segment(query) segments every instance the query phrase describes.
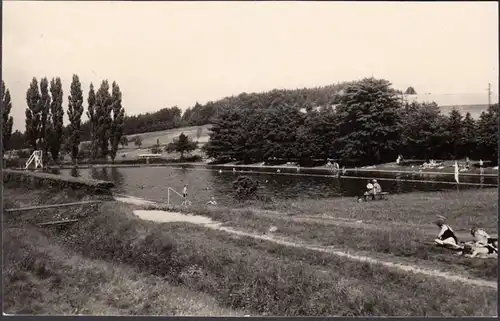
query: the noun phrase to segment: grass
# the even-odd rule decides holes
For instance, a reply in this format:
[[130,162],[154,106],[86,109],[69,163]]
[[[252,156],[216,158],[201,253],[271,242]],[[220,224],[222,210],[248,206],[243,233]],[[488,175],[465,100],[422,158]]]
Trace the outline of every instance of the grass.
[[[236,228],[265,234],[271,226],[277,226],[277,231],[273,233],[300,242],[304,242],[337,248],[355,250],[381,257],[396,259],[400,261],[428,265],[438,269],[491,280],[498,279],[498,260],[481,260],[454,256],[447,251],[429,245],[438,233],[437,229],[432,223],[438,215],[445,215],[453,228],[462,235],[467,233],[474,222],[495,235],[497,231],[497,195],[495,190],[478,190],[458,193],[454,192],[440,192],[431,194],[421,193],[403,194],[391,197],[389,201],[358,203],[351,198],[342,198],[331,200],[307,200],[267,203],[247,201],[242,209],[198,207],[189,211],[206,216]],[[353,219],[351,222],[300,219],[301,214],[306,214],[311,217],[342,218]],[[367,226],[354,223],[354,219],[372,223]]]
[[7,314],[56,314],[60,315],[77,314],[106,315],[235,315],[244,315],[228,309],[221,308],[211,296],[171,285],[161,277],[148,275],[128,266],[89,259],[73,253],[55,244],[35,229],[19,228],[6,228],[4,236],[6,252],[4,274],[4,309]]
[[389,200],[364,203],[357,203],[354,197],[342,197],[330,199],[305,199],[278,201],[274,200],[270,202],[250,201],[239,203],[235,202],[233,208],[244,208],[258,212],[273,211],[285,216],[295,216],[300,215],[317,216],[333,218],[346,218],[371,222],[399,222],[427,226],[432,225],[437,215],[443,215],[447,218],[450,225],[456,230],[469,231],[472,224],[476,223],[487,229],[497,229],[498,223],[497,209],[498,197],[496,189],[481,189],[483,190],[447,191],[428,193],[421,192],[393,195],[389,195]]
[[[141,220],[132,214],[128,206],[111,202],[101,206],[99,210],[86,212],[86,219],[67,229],[51,232],[51,236],[60,243],[92,260],[103,260],[109,263],[123,265],[164,278],[172,284],[215,297],[220,306],[237,310],[245,310],[258,315],[317,316],[333,315],[342,316],[412,315],[433,316],[496,315],[496,290],[469,286],[454,282],[438,281],[424,276],[392,271],[380,266],[357,262],[300,249],[291,249],[271,243],[245,238],[236,238],[227,234],[186,224],[174,223],[160,224]],[[54,201],[46,195],[44,201]],[[60,194],[51,198],[62,198]]]

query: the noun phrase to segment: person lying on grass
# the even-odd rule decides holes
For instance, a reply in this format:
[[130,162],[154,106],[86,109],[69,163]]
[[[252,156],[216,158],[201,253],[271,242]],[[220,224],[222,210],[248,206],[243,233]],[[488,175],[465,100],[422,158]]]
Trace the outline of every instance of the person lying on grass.
[[471,243],[466,243],[463,248],[463,252],[462,250],[458,255],[464,255],[464,256],[472,258],[477,257],[484,257],[482,258],[494,257],[498,254],[497,250],[492,246],[485,246],[481,244],[479,245],[474,242],[469,242]]
[[471,235],[474,237],[475,245],[479,247],[484,247],[489,248],[496,253],[498,253],[498,238],[491,238],[489,234],[483,229],[480,228],[476,226],[474,226],[471,230]]
[[440,228],[440,232],[438,235],[437,239],[433,240],[438,244],[442,246],[449,247],[450,247],[454,249],[460,249],[464,248],[462,246],[457,243],[459,243],[457,238],[454,232],[449,225],[445,224],[445,218],[443,217],[439,217],[435,222],[438,227]]

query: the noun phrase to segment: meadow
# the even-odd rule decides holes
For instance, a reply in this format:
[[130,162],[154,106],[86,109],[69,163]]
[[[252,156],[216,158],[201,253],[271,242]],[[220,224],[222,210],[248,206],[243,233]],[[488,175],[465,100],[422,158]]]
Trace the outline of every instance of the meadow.
[[[363,316],[491,316],[497,313],[497,288],[474,285],[352,260],[299,247],[290,247],[249,237],[239,236],[186,223],[159,223],[142,220],[132,212],[145,206],[124,204],[104,197],[105,202],[96,209],[85,207],[72,210],[56,209],[25,212],[5,219],[6,241],[10,245],[6,267],[6,312],[60,313],[112,314],[117,311],[128,314],[145,314],[212,315]],[[480,223],[492,232],[497,220],[495,191],[485,190],[458,195],[448,191],[440,194],[414,193],[395,196],[388,201],[359,204],[350,199],[286,201],[271,204],[252,201],[237,203],[230,207],[193,207],[187,212],[206,215],[229,226],[250,232],[268,234],[269,226],[277,226],[275,235],[318,246],[330,246],[387,260],[430,267],[466,277],[490,280],[496,279],[497,261],[457,258],[422,243],[431,239],[432,218],[445,210],[453,227],[464,232],[472,221]],[[25,187],[7,186],[3,193],[9,201],[5,207],[13,207],[91,199],[96,197],[72,191],[58,193],[48,190],[32,190]],[[38,228],[33,224],[50,218],[80,218],[79,223],[63,228]],[[192,308],[174,297],[192,297],[199,308]],[[375,223],[378,228],[353,227],[358,220]],[[82,293],[96,293],[96,304],[90,302],[89,295],[76,295],[76,289],[86,289]],[[124,289],[141,289],[132,298],[124,298]],[[344,221],[351,225],[324,224],[311,220]],[[161,295],[155,290],[165,286],[173,293]],[[148,306],[140,297],[150,291],[159,295],[150,294]],[[71,306],[63,302],[64,296],[74,298]],[[14,298],[25,297],[22,306]],[[78,282],[65,280],[73,275]]]

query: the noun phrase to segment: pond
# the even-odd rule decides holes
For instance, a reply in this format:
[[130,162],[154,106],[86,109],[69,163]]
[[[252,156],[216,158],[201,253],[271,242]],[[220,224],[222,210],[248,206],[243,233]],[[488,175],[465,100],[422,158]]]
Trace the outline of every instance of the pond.
[[[313,199],[346,196],[352,197],[362,194],[369,178],[376,178],[384,191],[394,194],[416,191],[426,191],[430,192],[458,188],[453,179],[453,175],[403,174],[372,172],[351,172],[341,177],[334,176],[327,171],[309,170],[281,169],[281,173],[266,171],[260,168],[239,168],[235,174],[230,167],[219,172],[219,168],[194,166],[187,167],[171,166],[162,167],[138,167],[120,168],[114,167],[71,170],[61,170],[61,174],[113,181],[117,186],[115,192],[158,201],[167,201],[168,186],[181,193],[184,184],[188,184],[189,199],[194,203],[207,202],[210,196],[215,196],[219,203],[228,204],[232,198],[232,182],[238,175],[249,175],[260,183],[259,194],[270,196],[276,199],[305,198]],[[471,183],[476,185],[459,185],[460,190],[469,189],[488,188],[498,184],[498,177],[492,176],[460,176],[461,183]],[[181,202],[180,196],[171,193],[172,202],[177,204]]]

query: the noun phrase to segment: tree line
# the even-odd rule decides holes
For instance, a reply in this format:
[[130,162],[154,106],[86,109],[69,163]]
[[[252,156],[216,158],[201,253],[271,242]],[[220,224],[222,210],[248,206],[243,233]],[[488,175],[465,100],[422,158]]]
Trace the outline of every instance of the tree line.
[[[209,156],[218,159],[233,159],[248,162],[256,162],[274,159],[288,159],[306,163],[312,159],[339,159],[365,163],[372,163],[394,160],[400,153],[407,158],[436,159],[458,158],[469,156],[496,161],[497,146],[496,142],[498,105],[493,105],[475,121],[470,114],[462,115],[456,110],[449,115],[442,115],[436,103],[405,103],[401,98],[402,92],[393,88],[389,81],[370,78],[359,81],[344,82],[322,87],[287,90],[275,90],[252,94],[243,93],[203,104],[197,103],[183,112],[177,107],[164,108],[156,112],[123,117],[122,135],[127,135],[197,125],[213,124],[210,142],[205,148]],[[90,140],[101,132],[109,142],[110,137],[105,129],[111,123],[102,115],[100,124],[88,111],[89,120],[80,123],[80,141]],[[15,131],[10,136],[10,148],[15,149],[25,147],[25,134]],[[108,151],[101,140],[93,149],[93,157],[103,157]],[[69,138],[72,130],[70,124],[63,127],[63,135]],[[93,87],[89,92],[89,103],[93,105],[93,94]],[[405,94],[416,94],[415,88],[409,87]],[[117,142],[125,143],[123,137]]]
[[393,161],[401,154],[406,158],[423,159],[455,159],[469,157],[497,162],[498,104],[492,105],[475,121],[468,112],[464,117],[455,109],[448,115],[441,114],[440,108],[434,103],[402,103],[400,92],[394,89],[389,81],[381,79],[366,78],[359,81],[348,83],[337,90],[321,108],[309,108],[303,109],[301,105],[292,103],[283,92],[276,92],[272,100],[266,104],[257,102],[250,96],[242,97],[238,104],[228,105],[218,110],[211,129],[209,142],[205,147],[208,156],[220,161],[239,161],[250,163],[274,160],[296,161],[307,166],[313,160],[323,160],[334,159],[344,163],[363,165],[377,164]]
[[[258,93],[242,93],[238,95],[225,97],[215,101],[210,101],[204,104],[196,102],[194,106],[186,109],[183,113],[177,106],[163,108],[155,112],[147,113],[136,115],[125,115],[123,125],[123,131],[124,135],[131,135],[140,133],[158,131],[190,126],[196,126],[210,124],[217,111],[228,106],[241,105],[243,102],[250,101],[254,104],[261,105],[271,104],[277,95],[285,96],[288,104],[299,106],[308,109],[327,104],[334,96],[337,91],[344,87],[349,83],[338,83],[336,84],[319,87],[288,90],[275,90]],[[29,147],[24,136],[26,134],[19,131],[14,131],[11,136],[10,143],[10,149],[19,149]],[[91,139],[90,120],[81,121],[81,141],[87,141]],[[63,127],[63,133],[69,133],[69,124]]]
[[[26,93],[26,99],[27,107],[25,111],[25,134],[17,132],[12,133],[12,117],[10,117],[9,127],[10,133],[4,134],[4,148],[14,147],[12,143],[20,144],[24,141],[23,147],[28,147],[31,153],[35,150],[43,150],[44,162],[51,160],[56,163],[60,161],[61,151],[65,151],[69,153],[73,162],[77,161],[80,151],[79,145],[82,140],[82,116],[84,112],[84,95],[78,75],[73,75],[68,100],[67,115],[70,123],[64,126],[63,122],[64,112],[62,83],[60,78],[54,78],[49,82],[46,77],[39,79],[33,78]],[[117,83],[113,82],[110,90],[108,80],[103,80],[98,90],[94,93],[94,88],[91,82],[87,102],[87,111],[89,131],[89,135],[92,142],[92,159],[100,158],[106,160],[109,156],[113,162],[123,133],[123,125],[125,113],[122,103],[122,94]],[[11,109],[9,90],[5,90],[2,82],[2,105],[9,107],[3,109],[4,118],[8,117],[8,113]]]

